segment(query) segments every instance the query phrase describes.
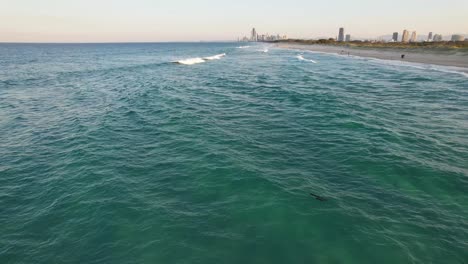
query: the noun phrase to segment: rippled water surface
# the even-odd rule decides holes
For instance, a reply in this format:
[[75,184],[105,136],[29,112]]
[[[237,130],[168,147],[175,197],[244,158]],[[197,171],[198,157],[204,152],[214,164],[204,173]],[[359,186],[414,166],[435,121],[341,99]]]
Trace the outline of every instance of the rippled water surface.
[[[0,44],[0,263],[468,263],[468,79],[466,75],[442,68],[279,49],[255,45],[240,49],[236,43],[140,44],[32,45]],[[324,197],[327,201],[316,200],[310,193]]]

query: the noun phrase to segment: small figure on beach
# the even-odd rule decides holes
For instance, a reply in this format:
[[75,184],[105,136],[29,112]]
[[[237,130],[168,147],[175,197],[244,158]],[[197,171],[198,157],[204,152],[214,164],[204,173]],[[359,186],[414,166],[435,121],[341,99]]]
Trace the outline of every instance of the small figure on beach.
[[401,57],[401,59],[404,59],[405,58],[405,54],[402,54]]

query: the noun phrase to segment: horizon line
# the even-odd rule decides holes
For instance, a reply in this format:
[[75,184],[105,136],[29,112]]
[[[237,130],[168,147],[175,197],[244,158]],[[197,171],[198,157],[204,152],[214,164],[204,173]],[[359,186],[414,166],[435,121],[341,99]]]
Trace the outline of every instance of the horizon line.
[[233,42],[239,42],[236,40],[210,40],[206,41],[202,40],[197,40],[199,41],[112,41],[92,42],[94,41],[86,42],[87,41],[81,42],[73,42],[69,41],[65,42],[41,42],[27,41],[23,42],[15,41],[0,41],[0,44],[140,44],[161,43],[212,43]]

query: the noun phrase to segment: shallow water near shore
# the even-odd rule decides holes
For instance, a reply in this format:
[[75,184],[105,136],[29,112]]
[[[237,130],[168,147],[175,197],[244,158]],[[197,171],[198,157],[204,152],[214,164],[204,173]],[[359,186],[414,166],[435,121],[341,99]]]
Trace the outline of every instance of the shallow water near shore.
[[[372,58],[389,61],[396,62],[403,64],[421,64],[426,67],[429,66],[445,68],[454,68],[456,72],[461,72],[468,76],[468,49],[464,48],[457,49],[425,48],[408,48],[364,47],[341,45],[322,45],[316,44],[312,45],[292,43],[277,43],[275,46],[286,49],[301,50],[312,52],[319,52],[331,54],[339,54],[340,56],[344,56],[348,55],[360,58]],[[405,54],[404,58],[400,57]]]
[[[166,43],[154,44],[0,44],[0,244],[0,263],[466,263],[468,258],[468,77],[458,73],[315,53],[304,53],[260,45],[232,43]],[[326,201],[316,200],[310,193],[324,197]]]

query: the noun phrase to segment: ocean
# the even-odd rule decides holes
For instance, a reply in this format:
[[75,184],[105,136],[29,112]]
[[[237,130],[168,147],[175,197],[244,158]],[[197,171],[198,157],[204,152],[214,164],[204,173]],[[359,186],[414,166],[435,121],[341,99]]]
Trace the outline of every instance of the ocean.
[[0,44],[0,263],[335,263],[468,263],[468,75],[450,68],[282,49],[270,45],[229,43],[124,43],[118,44]]

